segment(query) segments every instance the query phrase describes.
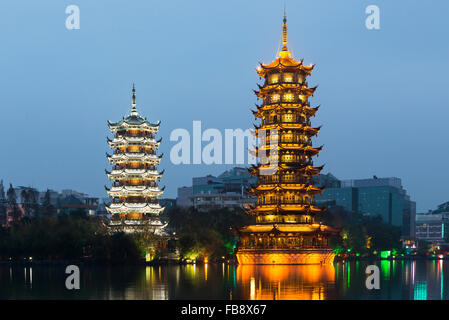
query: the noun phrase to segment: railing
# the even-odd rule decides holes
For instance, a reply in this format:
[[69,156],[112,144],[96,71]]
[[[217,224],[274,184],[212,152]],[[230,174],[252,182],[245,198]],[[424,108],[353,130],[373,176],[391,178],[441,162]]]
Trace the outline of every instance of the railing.
[[312,204],[309,202],[293,201],[289,201],[283,200],[278,202],[274,201],[269,202],[267,201],[263,203],[259,203],[258,201],[257,205],[293,205],[308,205]]
[[127,133],[121,132],[122,133],[118,133],[114,136],[117,138],[128,137],[143,137],[154,138],[154,135],[149,133],[147,134],[140,133],[136,134]]
[[156,184],[147,183],[137,184],[139,185],[128,183],[113,183],[112,185],[115,187],[120,187],[124,186],[129,187],[147,187],[156,188],[159,186]]
[[[309,121],[301,121],[301,119],[298,120],[300,121],[295,120],[287,121],[280,119],[272,119],[274,120],[270,120],[262,121],[262,125],[281,124],[302,124],[307,126],[311,126],[311,122]],[[268,134],[267,135],[268,137]]]
[[143,169],[152,170],[156,170],[156,167],[154,166],[141,166],[137,167],[129,166],[121,166],[123,167],[117,166],[113,166],[112,169],[115,170],[133,169]]
[[[263,178],[263,175],[262,178],[259,178],[259,183],[262,184],[276,184],[283,183],[302,184],[312,184],[311,181],[309,181],[302,179],[297,179],[299,178],[293,179],[282,179],[284,178],[279,179],[275,179]],[[272,177],[270,176],[265,176],[268,177]]]
[[245,246],[239,247],[239,250],[259,250],[263,249],[272,250],[291,250],[312,249],[329,249],[328,245],[322,244],[324,245],[309,245],[295,246],[281,245],[255,246]]
[[112,153],[115,154],[139,154],[152,155],[156,155],[156,152],[154,151],[148,151],[142,150],[130,151],[128,150],[122,151],[118,149],[114,149],[116,150]]

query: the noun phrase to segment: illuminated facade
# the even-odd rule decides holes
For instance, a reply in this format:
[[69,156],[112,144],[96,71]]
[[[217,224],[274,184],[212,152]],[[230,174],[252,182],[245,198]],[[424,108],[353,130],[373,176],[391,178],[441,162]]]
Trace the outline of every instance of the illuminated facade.
[[[307,66],[293,58],[287,47],[287,30],[286,17],[284,16],[282,39],[283,46],[276,59],[269,64],[261,64],[257,69],[258,75],[265,80],[255,93],[262,102],[252,114],[261,120],[261,124],[255,127],[255,133],[260,142],[255,151],[260,163],[251,169],[251,173],[258,177],[258,183],[249,192],[257,197],[256,205],[248,209],[248,213],[256,216],[256,224],[239,229],[241,244],[238,250],[237,257],[240,264],[324,264],[333,262],[334,254],[328,245],[329,236],[338,231],[315,221],[315,216],[323,210],[314,205],[314,197],[325,189],[314,186],[312,177],[321,171],[322,167],[314,167],[312,157],[321,152],[321,147],[313,147],[311,139],[319,132],[319,128],[312,127],[309,119],[317,113],[318,107],[312,108],[308,100],[314,93],[315,88],[309,88],[306,79],[312,73],[313,65]],[[265,161],[260,161],[264,157]]]
[[123,231],[127,232],[142,231],[152,232],[158,235],[163,235],[164,226],[159,217],[164,208],[160,206],[158,198],[162,195],[163,190],[159,189],[158,184],[163,172],[157,172],[157,166],[163,156],[157,156],[156,152],[161,140],[156,140],[155,135],[159,129],[160,122],[156,124],[151,123],[139,115],[136,108],[136,100],[135,89],[133,85],[132,98],[132,109],[130,115],[117,122],[108,122],[109,128],[114,135],[113,141],[108,138],[108,144],[114,150],[112,155],[107,154],[107,158],[112,165],[112,172],[106,171],[108,178],[112,180],[112,188],[106,188],[107,193],[112,199],[111,204],[105,208],[112,216],[109,226],[115,231]]

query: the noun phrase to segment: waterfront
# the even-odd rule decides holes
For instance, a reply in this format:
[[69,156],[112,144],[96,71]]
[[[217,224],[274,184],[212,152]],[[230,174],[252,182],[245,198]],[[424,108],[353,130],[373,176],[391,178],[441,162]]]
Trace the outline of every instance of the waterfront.
[[146,267],[134,266],[107,267],[103,266],[80,267],[81,273],[81,289],[68,291],[65,287],[65,268],[61,266],[36,265],[29,267],[4,265],[0,266],[0,299],[147,299],[154,300],[177,299],[286,299],[318,300],[323,299],[406,299],[417,300],[428,299],[437,300],[449,298],[449,261],[438,260],[428,261],[384,261],[375,262],[380,268],[380,290],[366,290],[365,285],[365,274],[366,262],[353,262],[337,263],[332,266],[236,266],[223,264],[193,265],[180,266],[176,265]]

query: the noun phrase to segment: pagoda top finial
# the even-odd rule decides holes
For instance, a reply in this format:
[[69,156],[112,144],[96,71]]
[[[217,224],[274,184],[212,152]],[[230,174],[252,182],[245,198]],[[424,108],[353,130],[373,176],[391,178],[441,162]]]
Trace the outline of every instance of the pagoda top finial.
[[132,97],[132,108],[131,115],[137,115],[136,102],[135,85],[133,82]]
[[288,51],[287,46],[287,25],[286,8],[284,3],[284,10],[283,23],[282,40],[283,48],[282,46],[282,51]]
[[282,38],[282,48],[280,53],[278,54],[283,58],[285,58],[290,57],[290,53],[287,47],[287,24],[286,7],[284,2],[284,14],[283,19]]

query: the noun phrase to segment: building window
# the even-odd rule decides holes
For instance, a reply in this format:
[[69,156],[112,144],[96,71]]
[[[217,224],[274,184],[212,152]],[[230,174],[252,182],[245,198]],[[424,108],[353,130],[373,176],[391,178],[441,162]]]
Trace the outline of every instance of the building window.
[[285,115],[284,113],[282,118],[284,122],[293,122],[293,114],[291,113],[286,113]]
[[292,93],[286,93],[285,95],[284,93],[283,100],[287,102],[292,102],[294,99],[294,94]]
[[284,82],[293,82],[293,74],[291,73],[285,73],[284,76]]
[[269,78],[269,83],[271,84],[275,84],[279,82],[279,74],[272,74]]

